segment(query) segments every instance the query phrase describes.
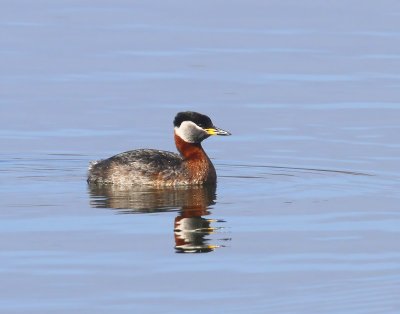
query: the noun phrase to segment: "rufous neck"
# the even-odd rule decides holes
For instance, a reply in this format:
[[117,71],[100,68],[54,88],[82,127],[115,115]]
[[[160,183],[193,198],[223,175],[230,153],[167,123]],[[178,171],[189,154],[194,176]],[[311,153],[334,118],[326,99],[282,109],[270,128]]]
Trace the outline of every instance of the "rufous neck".
[[175,133],[174,132],[174,137],[176,146],[182,157],[186,160],[198,159],[199,160],[204,159],[208,159],[208,158],[202,147],[200,143],[190,143],[186,142],[180,137]]

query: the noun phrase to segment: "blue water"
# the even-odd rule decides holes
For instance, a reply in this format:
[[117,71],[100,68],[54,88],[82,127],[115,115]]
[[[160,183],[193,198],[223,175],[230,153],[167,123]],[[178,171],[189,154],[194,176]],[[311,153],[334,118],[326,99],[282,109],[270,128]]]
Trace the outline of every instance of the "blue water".
[[[309,1],[184,2],[180,1],[104,1],[97,3],[46,0],[39,3],[17,1],[3,3],[0,13],[0,313],[323,313],[398,313],[400,309],[400,214],[399,209],[400,171],[399,26],[400,4],[395,1],[352,1],[332,3]],[[217,168],[218,187],[213,189],[99,189],[86,185],[88,162],[134,148],[156,148],[174,151],[172,121],[177,111],[194,110],[210,115],[216,125],[233,133],[232,137],[210,138],[203,145]]]

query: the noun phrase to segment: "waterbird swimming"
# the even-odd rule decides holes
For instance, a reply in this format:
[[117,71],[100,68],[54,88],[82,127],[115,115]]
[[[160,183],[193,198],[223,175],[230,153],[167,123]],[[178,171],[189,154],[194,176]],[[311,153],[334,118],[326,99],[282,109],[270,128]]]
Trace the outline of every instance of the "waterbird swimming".
[[103,160],[90,162],[87,182],[98,184],[135,185],[166,186],[216,184],[217,176],[214,166],[202,147],[201,142],[210,136],[219,135],[224,136],[231,135],[231,133],[216,127],[208,116],[195,112],[187,111],[185,112],[179,112],[174,119],[174,136],[176,147],[180,154],[153,149],[141,149],[124,152]]

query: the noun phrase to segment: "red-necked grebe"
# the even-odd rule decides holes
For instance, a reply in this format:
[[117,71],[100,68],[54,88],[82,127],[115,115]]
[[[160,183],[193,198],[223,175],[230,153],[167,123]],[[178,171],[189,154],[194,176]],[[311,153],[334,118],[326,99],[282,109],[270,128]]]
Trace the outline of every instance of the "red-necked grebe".
[[134,185],[167,186],[190,185],[215,184],[217,178],[215,168],[203,149],[201,145],[202,141],[212,135],[232,135],[228,132],[214,126],[211,120],[208,116],[195,112],[188,111],[178,113],[174,120],[174,133],[175,143],[180,155],[170,152],[151,149],[142,149],[124,152],[104,160],[91,162],[89,167],[88,180],[89,183],[103,184]]

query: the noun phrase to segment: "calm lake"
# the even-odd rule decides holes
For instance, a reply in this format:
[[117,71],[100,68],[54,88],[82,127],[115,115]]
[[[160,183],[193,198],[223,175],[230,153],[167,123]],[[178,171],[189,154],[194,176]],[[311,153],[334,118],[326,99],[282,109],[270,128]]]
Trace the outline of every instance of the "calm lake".
[[[0,313],[27,313],[400,313],[400,1],[209,1],[51,1],[16,1],[2,1],[0,16]],[[209,115],[217,126],[232,132],[232,137],[212,137],[203,143],[218,172],[218,188],[141,189],[87,186],[86,177],[88,162],[132,149],[153,148],[175,151],[172,120],[177,112],[191,110]]]

